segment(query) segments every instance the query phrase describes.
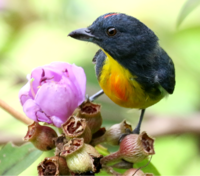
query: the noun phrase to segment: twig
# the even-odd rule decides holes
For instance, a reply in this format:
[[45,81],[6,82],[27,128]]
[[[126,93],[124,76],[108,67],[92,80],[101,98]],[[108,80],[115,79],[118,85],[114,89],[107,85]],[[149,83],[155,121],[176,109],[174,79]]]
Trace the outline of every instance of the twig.
[[0,107],[3,109],[15,118],[28,125],[32,123],[33,121],[25,116],[25,115],[22,114],[7,104],[7,103],[0,99]]
[[175,117],[163,116],[153,116],[145,118],[147,119],[142,125],[142,130],[147,132],[154,137],[164,136],[169,135],[179,134],[186,133],[192,133],[196,135],[200,135],[200,113],[196,113],[196,114],[191,115],[188,117],[181,117],[173,116]]
[[11,142],[16,145],[23,145],[21,144],[26,143],[26,141],[24,141],[22,136],[20,135],[15,135],[7,132],[1,131],[0,132],[0,137],[1,135],[0,141],[0,145],[3,145],[9,142]]

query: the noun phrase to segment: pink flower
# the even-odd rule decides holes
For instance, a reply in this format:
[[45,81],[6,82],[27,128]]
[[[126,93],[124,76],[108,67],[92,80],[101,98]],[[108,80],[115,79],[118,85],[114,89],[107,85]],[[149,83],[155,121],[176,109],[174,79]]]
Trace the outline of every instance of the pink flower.
[[55,125],[55,126],[60,127],[80,104],[84,101],[85,97],[86,83],[86,77],[83,69],[73,64],[73,65],[67,63],[61,62],[53,62],[51,64],[36,68],[32,71],[31,75],[28,75],[28,83],[23,87],[21,89],[19,93],[19,97],[24,111],[27,116],[37,122],[44,122]]

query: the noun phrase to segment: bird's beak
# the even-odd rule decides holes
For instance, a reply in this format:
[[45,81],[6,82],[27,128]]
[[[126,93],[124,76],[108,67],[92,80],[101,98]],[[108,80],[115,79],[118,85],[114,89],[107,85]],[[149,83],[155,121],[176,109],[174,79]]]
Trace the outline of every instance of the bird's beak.
[[76,39],[84,41],[92,42],[95,40],[93,39],[99,40],[99,38],[91,34],[90,30],[87,28],[81,28],[76,30],[75,30],[68,34],[68,36],[69,36]]

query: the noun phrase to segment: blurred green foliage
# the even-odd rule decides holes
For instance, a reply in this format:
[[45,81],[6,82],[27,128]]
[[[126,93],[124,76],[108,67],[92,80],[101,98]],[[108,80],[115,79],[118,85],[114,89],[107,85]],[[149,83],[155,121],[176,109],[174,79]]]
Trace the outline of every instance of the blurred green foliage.
[[3,175],[18,175],[22,172],[28,167],[37,159],[38,159],[43,152],[35,148],[32,143],[28,143],[23,145],[19,147],[14,146],[10,143],[7,143],[0,151],[0,156],[1,164],[0,169],[1,167],[0,174]]
[[181,11],[177,22],[177,26],[179,26],[188,15],[190,13],[197,7],[198,7],[198,6],[200,3],[200,1],[198,0],[187,0],[187,1],[184,5]]
[[[112,12],[122,12],[134,16],[144,23],[156,33],[160,40],[160,44],[164,48],[174,61],[176,69],[176,83],[175,93],[152,107],[148,108],[147,113],[158,114],[168,114],[175,118],[178,115],[191,116],[189,115],[200,111],[200,66],[199,62],[200,56],[200,6],[196,7],[187,17],[177,29],[176,26],[182,7],[187,7],[187,5],[183,6],[186,1],[180,0],[173,1],[147,0],[136,1],[128,0],[121,1],[107,0],[96,1],[90,0],[85,1],[73,0],[0,0],[0,97],[12,106],[22,112],[22,108],[18,99],[18,94],[19,90],[26,82],[25,76],[30,73],[33,68],[55,61],[64,61],[84,67],[87,77],[87,93],[91,95],[96,92],[99,88],[94,72],[94,66],[91,61],[98,47],[94,45],[72,39],[66,36],[72,30],[90,25],[97,17],[105,13]],[[199,137],[191,134],[185,134],[183,135],[174,135],[163,137],[156,139],[155,149],[156,155],[152,157],[152,162],[161,173],[163,175],[200,175],[200,166],[199,148],[200,142]],[[131,117],[140,115],[137,110],[129,110],[119,107],[104,96],[98,100],[103,104],[102,112],[104,120],[104,126],[109,126],[120,121],[125,118],[134,124],[138,119]],[[11,135],[17,138],[26,135],[27,126],[18,121],[2,110],[0,108],[0,135],[4,134]],[[45,153],[30,167],[25,170],[21,175],[37,175],[36,167],[44,157]],[[180,25],[180,18],[178,23]]]

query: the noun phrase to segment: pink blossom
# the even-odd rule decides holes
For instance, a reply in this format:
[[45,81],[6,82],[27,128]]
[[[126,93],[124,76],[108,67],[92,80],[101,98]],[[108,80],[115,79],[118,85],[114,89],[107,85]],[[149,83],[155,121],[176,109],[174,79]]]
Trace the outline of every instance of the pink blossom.
[[44,122],[55,125],[55,126],[60,127],[80,104],[84,101],[85,97],[86,83],[86,77],[83,69],[73,64],[73,65],[67,63],[61,62],[54,62],[50,64],[40,67],[35,68],[32,72],[30,76],[28,76],[28,83],[23,87],[21,89],[19,93],[19,97],[24,111],[27,116],[37,122]]

